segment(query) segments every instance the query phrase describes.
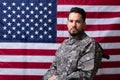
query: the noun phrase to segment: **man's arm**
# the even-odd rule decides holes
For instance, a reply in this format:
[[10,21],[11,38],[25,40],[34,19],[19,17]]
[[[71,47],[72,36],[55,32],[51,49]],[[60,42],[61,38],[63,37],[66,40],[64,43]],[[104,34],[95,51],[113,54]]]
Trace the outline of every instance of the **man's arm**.
[[99,47],[98,43],[94,42],[94,43],[89,44],[85,50],[84,53],[85,51],[85,55],[78,60],[77,66],[77,70],[73,72],[67,76],[67,79],[70,80],[74,79],[75,80],[75,79],[78,80],[76,79],[85,80],[92,80],[92,79],[96,73],[97,71],[102,58],[102,54],[103,52],[101,48]]

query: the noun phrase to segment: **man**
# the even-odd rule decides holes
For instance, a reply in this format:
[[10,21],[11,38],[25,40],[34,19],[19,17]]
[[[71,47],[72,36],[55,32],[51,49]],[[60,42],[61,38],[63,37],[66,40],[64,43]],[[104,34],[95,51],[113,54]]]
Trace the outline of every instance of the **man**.
[[45,75],[44,74],[43,80],[92,80],[95,75],[97,71],[102,58],[102,54],[103,52],[101,46],[94,40],[87,36],[84,30],[86,23],[85,24],[86,15],[85,11],[82,8],[74,7],[70,10],[68,17],[68,21],[67,24],[69,35],[70,33],[70,38],[65,40],[61,45],[57,51],[56,54],[56,56],[50,68]]

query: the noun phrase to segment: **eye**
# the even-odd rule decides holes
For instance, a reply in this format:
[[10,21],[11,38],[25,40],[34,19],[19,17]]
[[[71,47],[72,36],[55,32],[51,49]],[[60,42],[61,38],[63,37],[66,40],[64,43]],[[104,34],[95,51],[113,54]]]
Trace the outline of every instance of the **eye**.
[[70,20],[68,21],[72,23],[73,21],[74,20]]

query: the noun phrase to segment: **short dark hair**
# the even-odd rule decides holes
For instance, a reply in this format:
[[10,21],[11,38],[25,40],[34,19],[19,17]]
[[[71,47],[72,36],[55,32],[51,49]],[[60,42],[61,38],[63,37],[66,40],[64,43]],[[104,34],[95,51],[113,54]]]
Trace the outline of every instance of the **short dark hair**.
[[81,14],[83,19],[83,22],[85,22],[86,18],[86,11],[85,13],[84,9],[78,7],[74,7],[70,9],[68,16],[69,18],[69,14],[73,12]]

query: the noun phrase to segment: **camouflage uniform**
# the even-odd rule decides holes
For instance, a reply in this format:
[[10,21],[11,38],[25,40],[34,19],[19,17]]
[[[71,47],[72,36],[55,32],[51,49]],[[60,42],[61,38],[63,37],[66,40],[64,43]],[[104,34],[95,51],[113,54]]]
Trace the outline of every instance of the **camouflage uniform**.
[[72,36],[68,39],[63,42],[57,51],[56,54],[55,60],[53,62],[50,68],[44,76],[43,79],[46,80],[53,75],[57,76],[57,79],[55,80],[92,80],[94,75],[95,75],[98,69],[98,67],[101,61],[102,56],[102,52],[103,52],[99,44],[95,41],[89,37],[83,32],[81,35],[73,37]]

